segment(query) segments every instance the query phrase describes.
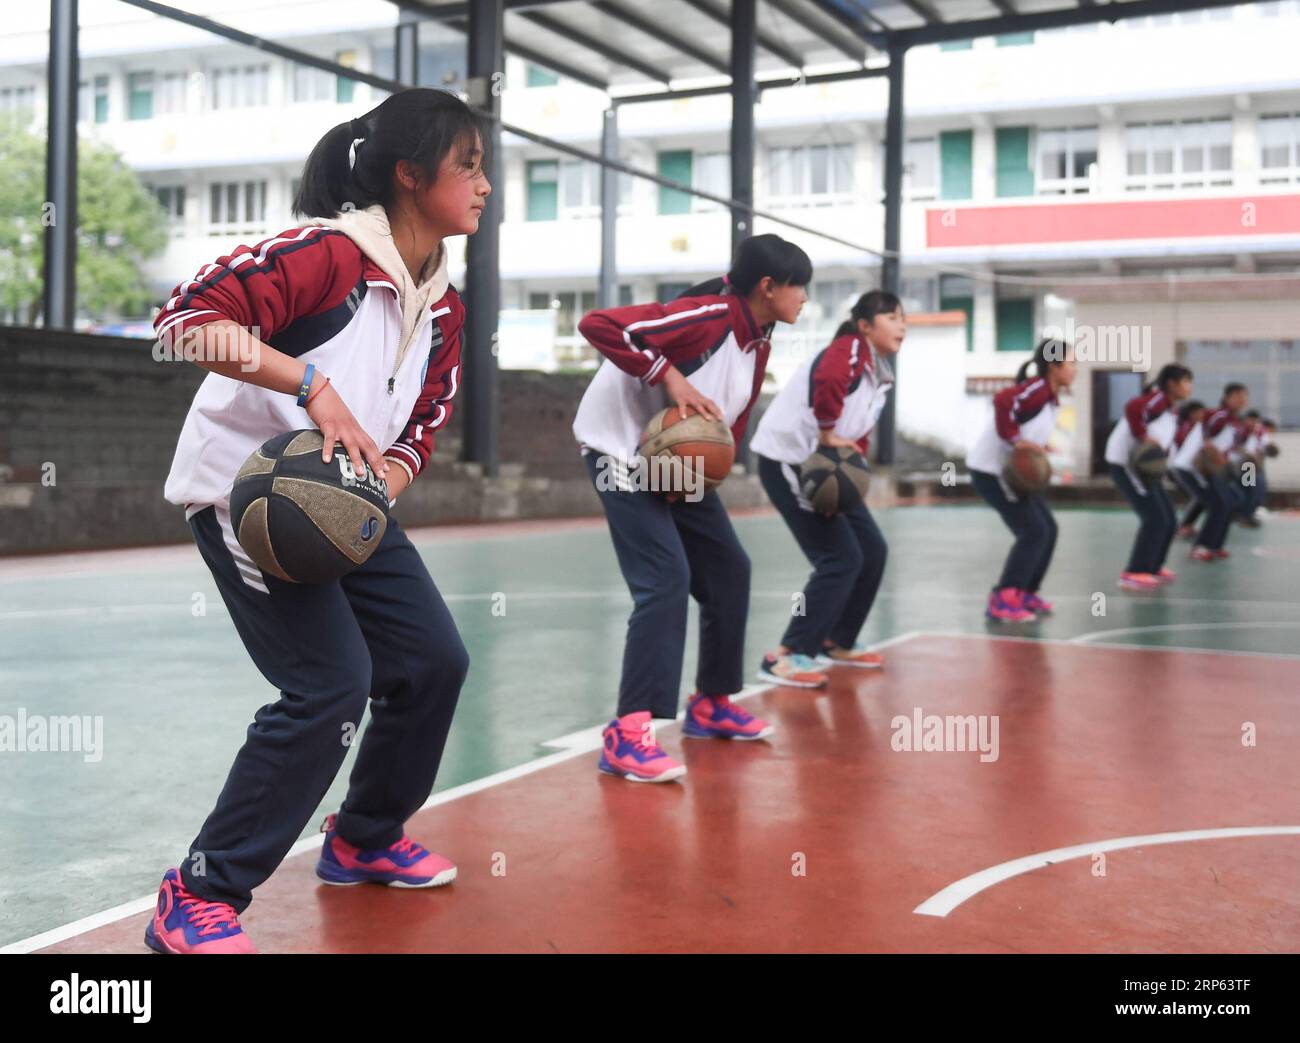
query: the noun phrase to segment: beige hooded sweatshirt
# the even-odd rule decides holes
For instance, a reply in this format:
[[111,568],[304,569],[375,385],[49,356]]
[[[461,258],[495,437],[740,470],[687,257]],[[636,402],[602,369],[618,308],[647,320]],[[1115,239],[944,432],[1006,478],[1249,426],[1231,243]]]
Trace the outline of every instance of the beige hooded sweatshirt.
[[387,213],[380,203],[363,209],[344,211],[334,218],[310,218],[303,222],[303,226],[321,225],[344,232],[392,279],[400,294],[402,315],[401,335],[397,357],[399,365],[423,323],[431,314],[430,307],[444,296],[449,286],[446,246],[440,243],[438,249],[428,257],[421,271],[418,284],[412,277],[395,244]]

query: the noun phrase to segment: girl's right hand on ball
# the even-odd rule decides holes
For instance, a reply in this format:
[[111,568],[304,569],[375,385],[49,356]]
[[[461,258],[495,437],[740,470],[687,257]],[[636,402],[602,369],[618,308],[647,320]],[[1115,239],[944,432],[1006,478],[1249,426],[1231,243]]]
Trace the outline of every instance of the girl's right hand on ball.
[[313,395],[306,408],[307,414],[320,430],[324,439],[322,458],[327,464],[331,459],[336,442],[341,442],[357,475],[364,475],[367,462],[376,475],[387,478],[388,466],[379,448],[358,422],[330,383]]
[[716,403],[697,389],[674,366],[669,366],[662,381],[671,400],[679,407],[683,419],[693,410],[707,417],[725,423],[722,411]]

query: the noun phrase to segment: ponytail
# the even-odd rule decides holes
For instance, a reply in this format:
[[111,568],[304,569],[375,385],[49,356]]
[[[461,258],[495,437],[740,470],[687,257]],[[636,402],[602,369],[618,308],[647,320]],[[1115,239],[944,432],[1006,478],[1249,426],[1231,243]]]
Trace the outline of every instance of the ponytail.
[[730,270],[726,276],[710,279],[695,285],[683,292],[680,297],[715,295],[727,292],[746,296],[767,276],[780,285],[806,286],[812,280],[813,268],[808,255],[796,245],[774,234],[769,233],[744,239],[738,246]]
[[890,314],[901,308],[901,301],[895,294],[877,288],[861,295],[850,310],[850,317],[837,328],[833,337],[837,338],[856,332],[858,321],[872,322],[877,315]]
[[306,160],[292,210],[300,216],[332,218],[345,209],[364,209],[378,203],[386,208],[392,203],[394,171],[398,161],[406,160],[415,165],[428,182],[435,180],[444,159],[456,149],[467,163],[487,164],[487,156],[478,152],[486,147],[487,136],[481,119],[462,99],[447,91],[430,88],[411,88],[391,95],[368,113],[333,127],[318,142]]
[[1187,422],[1195,411],[1205,409],[1204,403],[1198,400],[1190,400],[1180,405],[1178,414],[1180,422]]
[[1020,367],[1014,380],[1017,384],[1022,383],[1027,379],[1031,368],[1035,369],[1037,377],[1046,379],[1051,366],[1064,362],[1066,357],[1066,346],[1062,340],[1054,338],[1044,338],[1037,345],[1031,358]]
[[1146,390],[1156,387],[1163,391],[1167,391],[1168,384],[1193,377],[1192,370],[1189,368],[1173,362],[1162,367],[1155,380]]

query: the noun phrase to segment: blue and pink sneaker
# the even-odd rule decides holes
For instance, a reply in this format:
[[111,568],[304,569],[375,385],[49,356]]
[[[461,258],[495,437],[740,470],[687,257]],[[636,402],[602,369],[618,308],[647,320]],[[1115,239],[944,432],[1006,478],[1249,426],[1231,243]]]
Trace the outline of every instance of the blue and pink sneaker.
[[1004,587],[991,592],[986,609],[986,618],[998,622],[1031,622],[1036,620],[1037,615],[1026,607],[1024,593],[1016,588]]
[[683,727],[683,736],[694,738],[715,738],[751,741],[766,738],[774,732],[773,726],[767,721],[753,715],[736,705],[726,696],[709,696],[697,693],[689,699]]
[[144,939],[150,949],[162,954],[256,954],[257,950],[240,926],[237,913],[231,905],[202,899],[187,890],[177,868],[171,868],[165,874],[160,887],[156,909],[146,929]]
[[325,838],[316,868],[317,877],[330,885],[347,886],[365,883],[375,883],[393,887],[425,888],[449,885],[457,876],[457,867],[450,860],[431,852],[406,836],[388,848],[362,849],[350,844],[337,835],[336,814],[330,814],[322,827]]
[[1027,591],[1023,593],[1023,608],[1037,616],[1052,614],[1053,610],[1053,605],[1034,592]]
[[640,711],[612,720],[602,732],[603,749],[598,765],[601,771],[637,782],[661,783],[678,779],[686,773],[686,767],[666,754],[655,738],[649,711]]

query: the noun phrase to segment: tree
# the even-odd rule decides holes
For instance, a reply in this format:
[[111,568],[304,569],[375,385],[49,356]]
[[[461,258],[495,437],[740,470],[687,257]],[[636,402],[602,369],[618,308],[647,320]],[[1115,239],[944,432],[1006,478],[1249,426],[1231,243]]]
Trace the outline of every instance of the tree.
[[[142,315],[152,298],[142,271],[144,262],[161,252],[168,242],[167,217],[160,203],[112,147],[81,136],[78,145],[77,312],[98,316],[110,313]],[[40,316],[45,228],[60,218],[45,201],[45,139],[14,123],[0,126],[0,213],[7,217],[0,225],[0,307],[8,315],[33,325]]]

